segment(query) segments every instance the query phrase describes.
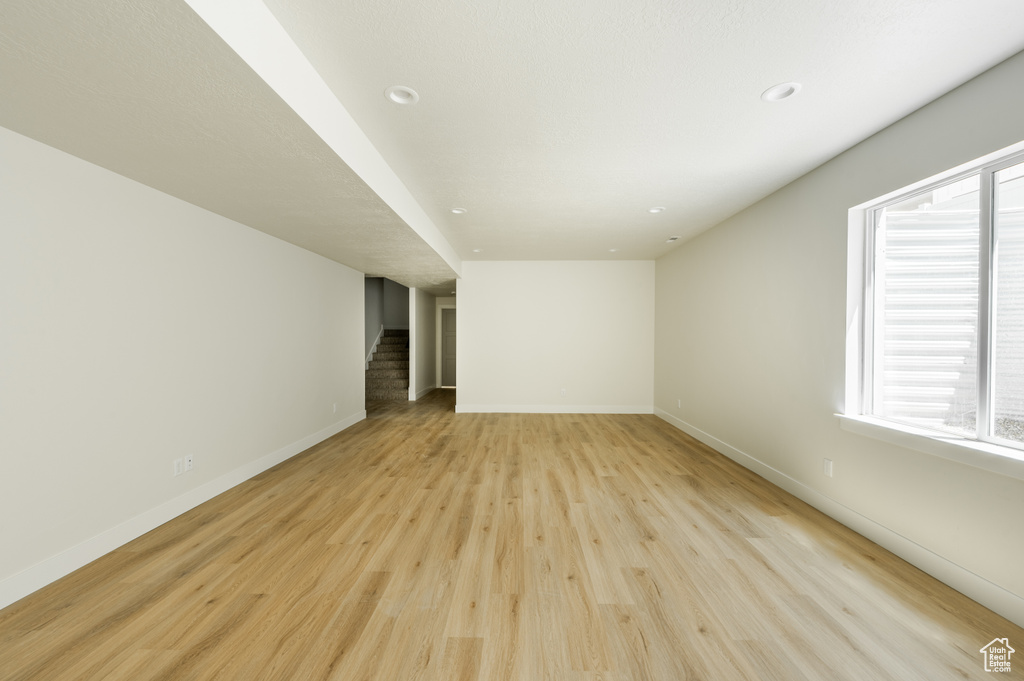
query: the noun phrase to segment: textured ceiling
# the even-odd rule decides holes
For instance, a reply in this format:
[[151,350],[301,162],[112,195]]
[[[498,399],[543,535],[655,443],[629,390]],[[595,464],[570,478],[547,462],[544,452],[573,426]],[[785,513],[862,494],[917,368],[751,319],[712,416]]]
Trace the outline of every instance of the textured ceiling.
[[[1018,0],[780,0],[773,2],[746,0],[265,0],[232,0],[230,8],[267,7],[403,185],[408,194],[461,259],[651,259],[669,251],[668,236],[688,237],[716,224],[866,137],[1024,48],[1024,4]],[[301,115],[182,0],[3,0],[0,4],[0,124],[367,273],[447,295],[458,263],[440,255],[401,216],[409,212],[377,194],[365,173],[314,131],[324,129],[305,112]],[[758,96],[772,84],[801,81],[803,91],[793,100],[767,105]],[[408,85],[421,94],[416,106],[397,106],[384,98],[385,88]]]
[[126,2],[122,0],[61,0],[53,2],[3,0],[0,9],[0,125],[369,274],[380,275],[442,295],[450,295],[456,273],[411,229],[183,2]]
[[[690,236],[716,224],[896,120],[1024,48],[1024,4],[1018,0],[629,0],[264,0],[275,15],[464,259],[654,258],[668,251],[667,236]],[[805,86],[797,98],[772,105],[760,101],[760,94],[771,85],[796,80]],[[413,108],[393,105],[382,96],[386,87],[398,84],[414,88],[422,98]],[[645,211],[654,205],[668,208],[656,216]],[[455,205],[469,211],[458,217],[448,212]]]

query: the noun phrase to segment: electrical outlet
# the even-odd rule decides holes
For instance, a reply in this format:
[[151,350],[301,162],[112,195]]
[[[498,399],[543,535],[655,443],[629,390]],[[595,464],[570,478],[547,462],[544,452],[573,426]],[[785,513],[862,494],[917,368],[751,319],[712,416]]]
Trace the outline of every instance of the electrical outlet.
[[184,470],[187,472],[193,470],[193,455],[189,455],[185,458],[184,465]]
[[564,397],[566,396],[566,389],[564,388],[562,388],[560,392],[561,396]]
[[173,460],[173,476],[180,476],[183,472],[183,462],[181,458]]
[[681,399],[677,399],[677,408],[681,408]]
[[823,460],[823,471],[825,476],[831,478],[833,477],[833,461],[827,458]]
[[332,407],[332,413],[336,413],[337,409],[337,405],[335,402]]

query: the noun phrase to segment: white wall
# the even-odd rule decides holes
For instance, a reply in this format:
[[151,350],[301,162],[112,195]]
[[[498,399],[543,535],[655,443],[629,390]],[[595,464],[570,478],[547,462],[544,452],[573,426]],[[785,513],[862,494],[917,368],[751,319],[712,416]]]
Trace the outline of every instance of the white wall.
[[650,261],[598,262],[586,261],[553,262],[463,262],[463,276],[457,283],[459,314],[457,354],[457,411],[651,413],[653,396],[654,263]]
[[[843,410],[846,307],[847,210],[852,206],[1024,139],[1024,55],[1016,57],[868,140],[657,261],[655,408],[665,417],[992,608],[1024,625],[1024,482],[842,431],[834,414]],[[835,478],[823,477],[822,458],[834,459]]]
[[383,282],[383,305],[384,325],[386,329],[409,329],[409,288],[385,278]]
[[[365,417],[363,398],[363,274],[0,128],[0,426],[0,607],[17,599],[233,485]],[[196,469],[174,478],[171,460],[193,454]]]
[[381,332],[384,320],[383,278],[372,277],[364,279],[364,326],[365,330],[364,341],[364,357],[368,356]]
[[410,288],[410,297],[410,399],[415,400],[434,389],[437,385],[435,374],[436,331],[435,326],[435,297],[419,289]]

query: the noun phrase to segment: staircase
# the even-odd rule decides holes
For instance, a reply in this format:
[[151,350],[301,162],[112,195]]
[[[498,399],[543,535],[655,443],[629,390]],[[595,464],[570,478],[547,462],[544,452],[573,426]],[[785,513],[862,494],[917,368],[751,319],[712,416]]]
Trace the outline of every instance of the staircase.
[[409,382],[409,330],[387,329],[384,333],[366,371],[365,390],[366,400],[408,400]]

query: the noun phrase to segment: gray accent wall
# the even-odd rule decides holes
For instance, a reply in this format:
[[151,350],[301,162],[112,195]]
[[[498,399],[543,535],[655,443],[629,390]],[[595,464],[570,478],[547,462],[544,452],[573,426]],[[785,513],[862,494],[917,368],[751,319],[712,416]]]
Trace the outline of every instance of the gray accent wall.
[[369,355],[374,343],[377,338],[384,323],[384,290],[383,285],[384,279],[377,277],[365,278],[364,287],[365,333],[365,355]]
[[385,329],[409,329],[410,320],[409,315],[410,302],[409,295],[409,288],[388,279],[383,279],[383,321]]

